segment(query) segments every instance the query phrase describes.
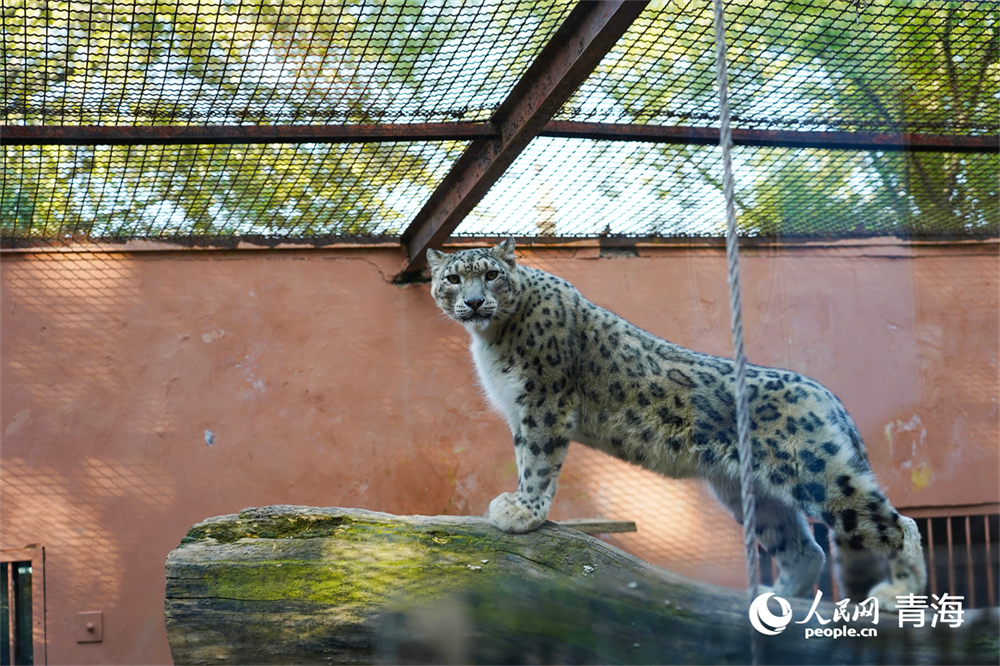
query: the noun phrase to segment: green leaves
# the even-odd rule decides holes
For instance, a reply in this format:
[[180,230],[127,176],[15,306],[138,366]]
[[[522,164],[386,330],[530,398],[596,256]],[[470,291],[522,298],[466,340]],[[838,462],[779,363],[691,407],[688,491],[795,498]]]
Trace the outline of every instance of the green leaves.
[[[451,0],[92,0],[53,1],[11,0],[0,14],[0,58],[4,62],[3,97],[4,122],[76,125],[193,124],[368,123],[487,120],[573,6],[570,0],[459,2]],[[417,144],[252,145],[95,147],[4,147],[0,233],[5,237],[167,237],[197,235],[341,236],[400,233],[464,147],[455,141]]]
[[6,122],[56,122],[67,124],[204,123],[373,122],[487,119],[571,8],[570,0],[464,2],[403,0],[149,0],[45,2],[14,0],[3,8],[0,47],[5,64],[4,94]]
[[151,238],[256,236],[275,237],[316,237],[398,234],[429,193],[429,184],[439,180],[464,147],[456,141],[405,144],[279,144],[187,146],[6,147],[0,232],[5,238],[63,238],[84,235],[94,238]]
[[[175,124],[388,123],[487,120],[568,14],[574,0],[138,0],[8,0],[0,11],[0,59],[4,63],[2,107],[6,124]],[[11,237],[341,236],[400,233],[464,147],[455,142],[403,144],[5,147],[0,183],[0,236]],[[1000,117],[1000,3],[930,1],[829,2],[734,0],[727,3],[733,126],[746,128],[956,134],[996,133]],[[996,154],[889,153],[744,148],[737,150],[737,198],[742,231],[752,235],[996,234],[1000,228]],[[718,121],[711,6],[706,0],[673,0],[650,5],[556,119],[674,125],[715,125]],[[642,198],[658,208],[631,233],[713,233],[705,202],[720,190],[716,157],[709,147],[651,145],[640,154],[606,144],[593,147],[592,179],[576,187],[595,202],[574,207],[574,216],[595,218],[595,211]],[[622,161],[612,176],[594,176],[610,158]]]
[[[969,134],[995,133],[1000,124],[1000,2],[815,2],[746,0],[727,3],[727,44],[733,126],[738,128],[899,133]],[[1000,229],[996,174],[1000,165],[996,155],[858,152],[740,148],[736,155],[737,201],[741,230],[747,235],[841,236],[891,234],[996,234]],[[711,2],[675,0],[641,17],[557,117],[561,119],[670,125],[719,125]],[[721,167],[705,148],[657,146],[639,160],[645,166],[661,161],[660,173],[673,172],[657,180],[658,193],[693,210],[708,188],[721,191]],[[684,228],[684,221],[664,220],[663,228]]]

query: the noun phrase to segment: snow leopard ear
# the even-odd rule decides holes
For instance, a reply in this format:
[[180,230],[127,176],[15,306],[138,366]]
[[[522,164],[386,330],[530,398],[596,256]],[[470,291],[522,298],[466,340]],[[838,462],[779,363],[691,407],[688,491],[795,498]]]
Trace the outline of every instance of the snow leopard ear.
[[428,264],[432,272],[436,272],[439,267],[443,264],[447,255],[433,248],[429,248],[426,252],[426,256]]
[[511,268],[515,267],[516,260],[514,252],[515,244],[514,236],[510,236],[504,241],[498,245],[492,248],[492,253],[499,259],[505,263]]

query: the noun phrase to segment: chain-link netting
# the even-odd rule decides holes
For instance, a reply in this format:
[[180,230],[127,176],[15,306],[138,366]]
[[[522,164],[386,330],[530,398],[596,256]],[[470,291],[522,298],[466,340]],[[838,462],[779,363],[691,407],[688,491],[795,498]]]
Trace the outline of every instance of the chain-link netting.
[[571,0],[490,0],[483,2],[396,2],[324,0],[96,0],[53,3],[13,0],[0,12],[0,57],[4,64],[4,116],[8,123],[108,124],[113,125],[169,124],[364,123],[487,120],[572,8]]
[[398,236],[431,192],[430,185],[440,179],[465,146],[459,142],[422,142],[418,143],[97,146],[5,146],[0,179],[3,237],[9,241],[40,239],[64,240],[91,239],[178,239],[200,237],[330,238],[339,237]]
[[[464,2],[285,0],[88,0],[43,4],[16,0],[0,12],[0,57],[4,66],[2,110],[7,125],[286,125],[463,123],[488,121],[572,10],[571,0]],[[0,240],[231,237],[398,237],[442,180],[466,144],[439,141],[407,144],[132,146],[6,146],[0,179]],[[727,1],[733,122],[737,128],[968,136],[994,134],[1000,126],[1000,2],[769,2]],[[1000,228],[999,153],[945,153],[740,147],[736,152],[740,223],[743,234],[768,237],[833,237],[878,235],[995,236]],[[722,236],[719,155],[714,147],[600,140],[536,138],[455,233],[461,236]],[[718,123],[709,1],[663,0],[649,5],[554,119],[667,126],[712,126]]]
[[[1000,66],[1000,2],[891,1],[827,2],[728,0],[726,16],[732,123],[741,128],[951,133],[993,133],[1000,125]],[[555,118],[563,120],[670,125],[717,125],[719,119],[714,67],[714,39],[711,3],[704,0],[679,0],[651,4]]]
[[[736,198],[741,232],[748,236],[783,237],[858,237],[882,235],[994,235],[1000,228],[996,175],[1000,172],[1000,158],[995,154],[915,153],[813,149],[738,147],[733,150],[737,184]],[[619,235],[638,237],[717,237],[725,234],[720,151],[715,147],[573,139],[539,138],[522,154],[456,231],[457,236],[502,235],[576,237]]]

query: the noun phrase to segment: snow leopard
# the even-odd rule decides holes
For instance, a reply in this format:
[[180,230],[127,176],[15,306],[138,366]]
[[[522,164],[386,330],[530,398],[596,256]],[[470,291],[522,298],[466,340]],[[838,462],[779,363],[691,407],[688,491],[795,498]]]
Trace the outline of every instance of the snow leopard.
[[[733,360],[696,352],[662,339],[591,303],[566,279],[517,263],[513,237],[494,247],[470,249],[446,254],[431,248],[427,252],[433,298],[446,316],[463,325],[471,337],[471,355],[487,401],[506,421],[512,434],[518,478],[517,491],[499,494],[489,505],[489,521],[500,530],[518,534],[536,529],[546,521],[571,440],[671,478],[705,478],[719,500],[742,525],[741,490],[736,426]],[[916,521],[897,513],[879,487],[856,426],[838,398],[818,382],[788,370],[747,365],[746,374],[756,509],[756,539],[777,563],[779,575],[772,591],[783,597],[810,595],[826,559],[810,528],[808,518],[824,522],[832,531],[835,562],[843,596],[857,600],[873,595],[886,610],[894,609],[897,595],[922,594],[927,576]]]

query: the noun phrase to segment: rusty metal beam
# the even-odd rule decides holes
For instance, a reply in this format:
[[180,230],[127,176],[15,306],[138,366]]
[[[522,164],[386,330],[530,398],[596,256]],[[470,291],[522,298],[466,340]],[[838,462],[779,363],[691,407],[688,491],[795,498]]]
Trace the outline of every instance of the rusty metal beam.
[[316,143],[469,140],[496,136],[500,131],[490,123],[427,123],[421,124],[337,125],[215,126],[0,126],[0,145],[129,145],[152,144],[243,144],[266,143]]
[[514,160],[597,66],[649,2],[636,0],[579,2],[498,109],[490,121],[500,129],[500,137],[473,141],[404,232],[401,239],[408,254],[402,273],[413,273],[426,267],[425,253],[427,248],[441,245],[502,175]]
[[[733,129],[733,145],[799,148],[823,148],[827,149],[965,153],[970,152],[995,152],[1000,149],[1000,135],[938,135],[903,133],[891,133]],[[539,135],[549,137],[681,144],[686,145],[719,145],[719,128],[551,121]]]
[[[105,145],[194,144],[317,143],[457,140],[492,139],[500,136],[500,128],[492,123],[429,123],[431,124],[367,125],[207,126],[0,126],[0,145]],[[995,152],[1000,149],[1000,135],[933,135],[927,134],[733,129],[734,145],[890,151],[975,153]],[[669,126],[561,121],[549,121],[538,135],[549,137],[679,144],[684,145],[718,145],[718,128]]]

